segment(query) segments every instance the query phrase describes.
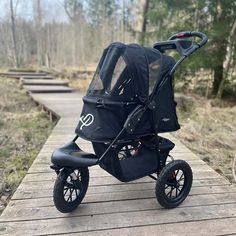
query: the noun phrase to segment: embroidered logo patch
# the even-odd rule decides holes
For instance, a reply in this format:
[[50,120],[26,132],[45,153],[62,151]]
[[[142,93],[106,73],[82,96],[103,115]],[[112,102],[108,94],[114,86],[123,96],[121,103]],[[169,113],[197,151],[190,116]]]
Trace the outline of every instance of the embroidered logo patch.
[[91,125],[92,124],[94,120],[94,116],[92,114],[88,114],[84,116],[81,116],[80,118],[80,122],[83,124],[80,126],[80,130],[82,130],[82,129],[85,125],[86,127]]

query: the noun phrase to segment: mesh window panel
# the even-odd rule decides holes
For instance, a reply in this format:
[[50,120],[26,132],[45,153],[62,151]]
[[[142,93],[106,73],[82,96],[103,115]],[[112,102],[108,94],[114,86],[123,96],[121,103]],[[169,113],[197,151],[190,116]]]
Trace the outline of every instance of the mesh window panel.
[[102,91],[104,89],[102,81],[99,74],[100,70],[98,68],[94,75],[93,79],[89,87],[88,92],[95,91]]
[[121,79],[122,75],[124,75],[124,73],[123,73],[126,67],[126,64],[123,58],[124,57],[120,57],[117,62],[113,73],[111,82],[110,91],[111,91],[116,84],[119,79]]
[[[106,73],[107,69],[106,67],[105,70],[105,74],[104,72],[104,68],[103,64],[101,68],[97,68],[96,72],[90,85],[88,90],[88,94],[94,93],[98,94],[97,93],[105,95],[109,95],[114,92],[112,91],[114,87],[114,90],[119,90],[119,94],[120,96],[123,92],[120,86],[118,87],[115,85],[122,83],[126,84],[130,78],[129,73],[127,70],[127,67],[125,62],[122,56],[120,56],[116,63],[115,67],[113,71],[111,69],[112,75],[109,74],[111,73]],[[128,76],[129,78],[125,78]]]
[[160,74],[161,60],[158,59],[153,62],[149,64],[149,94],[151,94],[154,88],[156,83],[159,83],[160,78]]

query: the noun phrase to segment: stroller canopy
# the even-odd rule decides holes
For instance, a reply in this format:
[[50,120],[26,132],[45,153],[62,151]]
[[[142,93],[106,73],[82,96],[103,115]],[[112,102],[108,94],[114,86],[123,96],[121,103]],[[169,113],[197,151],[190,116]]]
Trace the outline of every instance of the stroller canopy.
[[151,48],[146,48],[136,44],[125,45],[121,43],[112,43],[109,47],[105,49],[99,63],[95,74],[88,90],[87,96],[109,96],[109,99],[123,101],[137,100],[138,99],[143,102],[147,100],[155,85],[159,83],[164,74],[173,66],[173,59],[167,56],[163,56],[158,50]]
[[[148,48],[135,44],[126,45],[121,43],[112,43],[109,47],[105,49],[99,63],[86,95],[83,99],[84,104],[79,123],[76,129],[76,133],[81,137],[88,140],[96,142],[106,142],[112,140],[119,132],[122,128],[126,119],[130,113],[138,105],[143,105],[149,103],[151,97],[155,97],[156,103],[158,108],[155,112],[158,116],[158,120],[154,121],[159,126],[158,131],[163,132],[176,131],[179,127],[177,120],[171,78],[166,81],[160,92],[156,92],[162,80],[168,73],[175,63],[173,58],[162,54],[157,50],[153,48]],[[133,138],[153,134],[152,111],[147,110],[138,129],[133,135],[129,135],[124,138]]]

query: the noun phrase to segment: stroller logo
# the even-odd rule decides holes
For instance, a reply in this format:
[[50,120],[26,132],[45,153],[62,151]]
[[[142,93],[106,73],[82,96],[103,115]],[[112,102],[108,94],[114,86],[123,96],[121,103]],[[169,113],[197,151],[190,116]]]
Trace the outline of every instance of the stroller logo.
[[164,122],[168,122],[170,119],[171,118],[165,117],[161,120]]
[[86,126],[86,127],[91,125],[92,124],[94,120],[94,116],[92,114],[88,114],[84,116],[82,116],[81,115],[80,120],[82,124],[80,127],[80,129],[81,131],[84,126]]

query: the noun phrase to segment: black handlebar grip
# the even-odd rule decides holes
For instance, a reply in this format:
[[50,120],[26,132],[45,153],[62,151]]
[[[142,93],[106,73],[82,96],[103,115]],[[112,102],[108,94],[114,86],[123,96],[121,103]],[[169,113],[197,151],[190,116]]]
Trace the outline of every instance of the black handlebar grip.
[[180,32],[176,34],[175,34],[169,38],[169,40],[173,40],[177,38],[181,38],[192,37],[197,36],[195,37],[201,38],[201,40],[198,44],[200,48],[201,47],[206,44],[208,40],[207,36],[203,33],[194,31],[183,31],[185,32]]
[[201,47],[207,43],[208,39],[208,38],[205,34],[201,32],[197,32],[193,31],[192,33],[191,31],[192,36],[194,36],[198,37],[202,39],[200,43],[198,43],[199,47]]

